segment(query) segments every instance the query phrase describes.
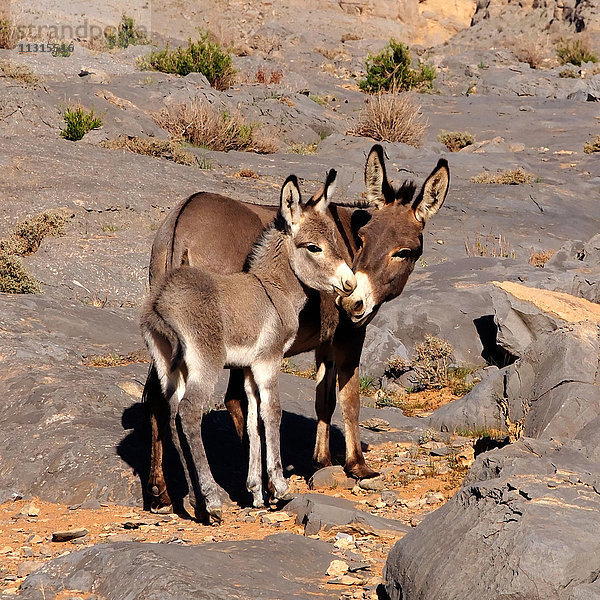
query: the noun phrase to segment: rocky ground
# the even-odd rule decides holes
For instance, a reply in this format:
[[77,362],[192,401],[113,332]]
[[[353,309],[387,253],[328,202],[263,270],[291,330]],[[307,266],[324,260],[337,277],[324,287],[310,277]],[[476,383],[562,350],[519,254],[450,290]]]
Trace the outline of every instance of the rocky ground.
[[[103,26],[116,24],[125,9],[151,30],[157,44],[183,42],[200,25],[234,48],[237,80],[229,90],[216,91],[197,73],[182,77],[140,70],[136,59],[152,50],[146,45],[108,52],[94,50],[81,38],[68,58],[0,49],[0,61],[11,66],[0,78],[0,187],[2,194],[1,238],[7,239],[17,223],[48,210],[67,216],[63,236],[49,236],[21,262],[41,284],[40,295],[0,294],[0,565],[0,593],[6,598],[123,598],[121,582],[127,580],[130,597],[270,597],[278,589],[281,597],[382,597],[383,563],[396,540],[383,577],[391,598],[491,597],[591,599],[598,591],[596,543],[589,535],[597,510],[598,368],[597,303],[600,299],[599,160],[583,151],[584,143],[599,134],[600,72],[588,62],[567,78],[552,49],[559,38],[587,37],[599,51],[600,14],[592,1],[505,4],[501,1],[307,2],[297,3],[221,1],[207,10],[199,3],[165,2],[160,7],[118,3],[95,9],[88,19]],[[376,389],[380,383],[401,396],[386,404],[406,407],[405,382],[381,378],[392,355],[408,360],[427,333],[451,342],[454,362],[477,374],[478,385],[458,400],[447,389],[423,400],[415,417],[366,397],[360,428],[368,462],[383,471],[370,490],[346,479],[338,468],[314,475],[310,460],[314,436],[313,381],[282,374],[284,461],[298,499],[282,510],[257,511],[245,508],[242,452],[226,413],[216,409],[206,421],[207,449],[217,477],[234,499],[221,528],[207,528],[180,516],[156,516],[144,510],[143,484],[148,470],[148,427],[140,399],[146,368],[135,321],[145,289],[152,236],[167,212],[187,195],[203,189],[251,202],[277,204],[280,183],[293,171],[308,194],[314,192],[331,166],[339,170],[337,198],[360,199],[365,156],[374,141],[351,134],[366,98],[357,85],[367,53],[380,50],[392,35],[438,68],[433,93],[416,96],[427,126],[421,147],[387,142],[388,172],[396,184],[409,177],[421,183],[442,155],[450,161],[451,187],[445,205],[425,230],[425,252],[401,297],[385,305],[369,327],[362,368]],[[192,166],[99,145],[120,135],[169,138],[152,115],[198,97],[260,124],[259,133],[279,150],[268,154],[185,148],[194,158]],[[14,2],[12,15],[32,24],[79,23],[81,10],[74,4],[47,1],[32,8]],[[76,143],[60,138],[64,107],[78,103],[95,110],[104,124]],[[518,167],[534,174],[531,183],[516,185],[472,183],[471,176]],[[476,143],[451,154],[437,139],[441,130],[470,131]],[[218,584],[209,577],[222,572],[222,555],[230,556],[238,575],[253,557],[254,581],[230,574]],[[519,50],[524,41],[539,39],[543,50],[538,69],[524,62]],[[181,470],[170,452],[170,485],[181,502]],[[87,533],[70,541],[52,542],[52,533],[84,527]],[[338,412],[332,439],[338,452],[343,448]],[[290,369],[310,368],[311,357],[298,357]],[[33,76],[14,77],[14,67],[31,69]],[[202,561],[212,566],[206,574],[192,566]],[[468,586],[467,563],[477,575]],[[224,384],[221,380],[214,404],[219,405]],[[498,439],[514,443],[492,450]],[[113,366],[97,367],[100,355]],[[110,576],[118,561],[120,577]]]

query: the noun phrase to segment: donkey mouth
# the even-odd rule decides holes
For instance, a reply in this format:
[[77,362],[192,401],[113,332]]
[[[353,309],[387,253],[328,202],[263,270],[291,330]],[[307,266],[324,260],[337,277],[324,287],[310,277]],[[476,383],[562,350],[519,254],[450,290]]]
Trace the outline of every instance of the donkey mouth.
[[339,302],[339,297],[347,297],[351,295],[354,290],[354,288],[346,290],[335,285],[333,285],[333,288],[334,292],[338,294],[338,299],[336,299],[336,304],[340,305]]

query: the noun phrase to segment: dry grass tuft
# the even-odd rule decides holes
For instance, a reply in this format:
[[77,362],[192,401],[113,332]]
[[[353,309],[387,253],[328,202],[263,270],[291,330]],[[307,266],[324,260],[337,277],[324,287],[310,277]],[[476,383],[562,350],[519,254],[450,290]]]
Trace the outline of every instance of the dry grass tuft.
[[286,151],[287,154],[312,155],[317,153],[318,143],[316,142],[309,144],[299,142],[291,144]]
[[18,294],[34,294],[40,292],[40,284],[23,266],[18,258],[0,251],[0,292]]
[[468,132],[453,131],[453,132],[442,130],[438,136],[438,141],[445,145],[451,152],[456,152],[474,143],[476,138]]
[[598,59],[590,44],[590,39],[583,37],[571,40],[561,40],[557,46],[556,53],[561,64],[565,64],[569,63],[580,67],[582,63],[588,62],[597,63]]
[[471,183],[490,184],[517,185],[522,184],[530,184],[536,181],[535,175],[520,168],[500,171],[494,173],[490,172],[483,172],[470,178]]
[[83,364],[86,366],[102,368],[121,366],[124,366],[135,363],[149,363],[150,359],[147,352],[144,350],[137,350],[126,355],[115,353],[109,353],[101,355],[91,355],[83,357]]
[[536,251],[532,248],[529,260],[530,264],[536,267],[543,268],[548,261],[557,251],[553,249],[548,250]]
[[0,68],[3,75],[25,85],[38,83],[41,79],[27,66],[9,61],[2,61],[0,64]]
[[600,152],[600,134],[593,139],[584,143],[584,153],[589,154]]
[[19,39],[19,33],[17,25],[12,21],[8,19],[0,19],[0,49],[13,49],[16,45]]
[[243,168],[234,174],[234,176],[240,178],[244,178],[259,179],[259,175],[254,171],[251,169],[247,168]]
[[500,236],[476,234],[475,242],[471,242],[469,238],[465,238],[465,248],[467,256],[473,257],[474,256],[501,258],[507,258],[516,259],[515,252],[510,249],[510,244],[506,238],[500,234]]
[[37,251],[43,238],[49,235],[56,236],[64,235],[65,224],[67,219],[62,213],[44,212],[32,218],[21,222],[16,225],[14,231],[5,238],[0,239],[0,252],[11,255],[30,255]]
[[266,72],[263,68],[259,68],[255,74],[254,81],[261,84],[279,84],[283,77],[283,72],[280,70]]
[[515,56],[520,62],[527,63],[531,68],[536,69],[540,67],[548,53],[549,44],[547,35],[540,34],[538,35],[532,35],[519,38],[513,40],[512,48]]
[[277,152],[277,141],[256,135],[259,123],[249,123],[238,113],[221,112],[207,102],[203,102],[196,99],[189,104],[182,104],[172,109],[164,109],[154,117],[157,124],[167,130],[176,141],[183,140],[197,146],[224,152],[232,150],[266,153]]
[[123,149],[135,153],[170,160],[176,163],[191,166],[197,165],[197,161],[194,155],[182,149],[177,142],[152,138],[122,135],[114,139],[102,141],[99,145],[105,148],[114,150],[119,149]]
[[400,142],[416,147],[420,147],[427,125],[420,113],[420,107],[415,101],[413,95],[405,93],[397,93],[393,91],[389,93],[383,92],[370,96],[361,112],[357,127],[348,133],[371,138],[379,141]]

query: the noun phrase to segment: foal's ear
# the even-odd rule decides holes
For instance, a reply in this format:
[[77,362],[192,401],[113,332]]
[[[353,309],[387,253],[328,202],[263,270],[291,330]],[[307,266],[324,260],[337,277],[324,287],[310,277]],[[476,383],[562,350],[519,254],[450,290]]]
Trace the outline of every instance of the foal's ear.
[[364,175],[367,199],[368,204],[376,208],[380,208],[385,204],[393,202],[395,198],[393,189],[387,178],[384,157],[384,151],[381,145],[377,144],[372,147],[367,158]]
[[335,188],[337,173],[336,169],[330,169],[327,174],[323,189],[319,193],[314,195],[307,203],[306,206],[310,206],[320,212],[325,212],[327,209],[332,199]]
[[444,202],[448,191],[450,176],[448,163],[446,159],[440,159],[437,165],[425,182],[421,191],[412,206],[416,219],[424,224],[428,219],[435,215]]
[[301,207],[300,209],[301,195],[296,175],[290,175],[283,184],[280,196],[280,212],[287,226],[292,230],[299,225],[301,217]]

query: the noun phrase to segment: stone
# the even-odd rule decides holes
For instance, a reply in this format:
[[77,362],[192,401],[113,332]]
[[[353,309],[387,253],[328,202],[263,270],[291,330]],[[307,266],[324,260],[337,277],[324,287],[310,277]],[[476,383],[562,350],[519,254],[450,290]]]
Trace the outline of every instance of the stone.
[[336,559],[332,561],[327,569],[326,574],[332,577],[337,577],[344,574],[348,572],[349,566],[346,562],[341,560]]
[[88,530],[84,528],[76,528],[67,530],[57,531],[52,533],[52,542],[64,542],[69,541],[86,536],[88,534]]
[[342,466],[336,465],[322,468],[315,472],[309,480],[309,489],[333,489],[337,488],[346,489],[351,489],[354,485],[354,480],[348,477]]
[[29,575],[36,570],[45,564],[43,561],[23,561],[18,565],[17,569],[17,573],[18,577],[25,577]]
[[376,478],[363,479],[359,481],[359,487],[362,489],[372,491],[378,491],[382,490],[385,486],[384,480],[380,477],[374,477]]

